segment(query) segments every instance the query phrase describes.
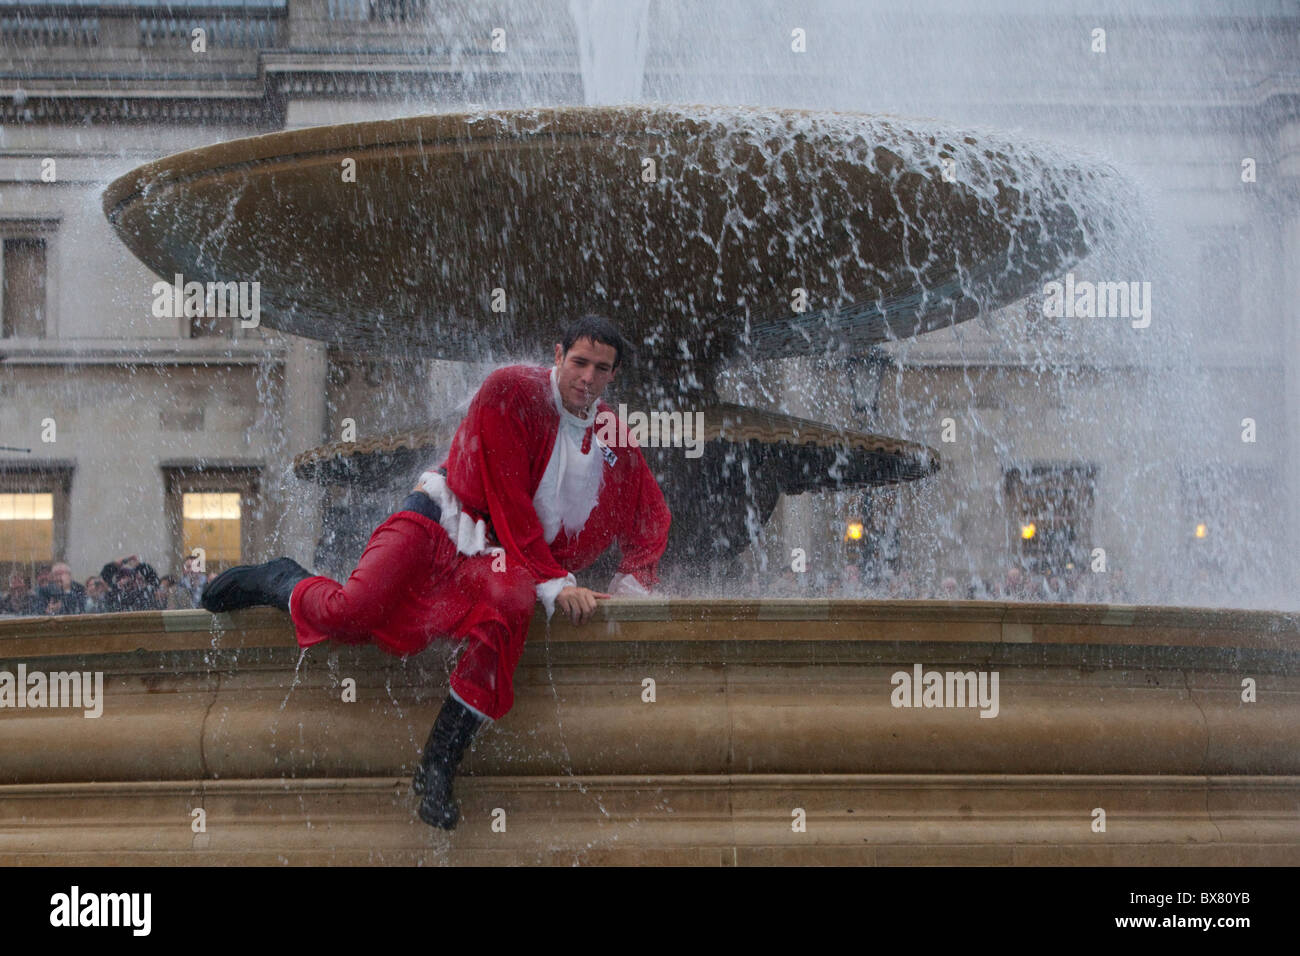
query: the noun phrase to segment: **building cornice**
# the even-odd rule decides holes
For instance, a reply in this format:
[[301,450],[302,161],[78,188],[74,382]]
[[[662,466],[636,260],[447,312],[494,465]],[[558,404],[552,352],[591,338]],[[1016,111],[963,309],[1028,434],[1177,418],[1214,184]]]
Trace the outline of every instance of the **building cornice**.
[[12,93],[0,99],[0,124],[109,124],[120,125],[143,124],[231,124],[267,129],[280,129],[285,121],[283,107],[276,97],[259,90],[247,93],[190,91],[153,89],[131,92],[44,90],[16,97]]
[[288,348],[284,343],[268,342],[240,344],[225,340],[141,338],[126,338],[109,340],[63,339],[41,340],[0,339],[0,373],[7,368],[33,366],[76,366],[91,365],[127,367],[144,365],[167,366],[242,366],[269,363],[282,366],[288,357]]

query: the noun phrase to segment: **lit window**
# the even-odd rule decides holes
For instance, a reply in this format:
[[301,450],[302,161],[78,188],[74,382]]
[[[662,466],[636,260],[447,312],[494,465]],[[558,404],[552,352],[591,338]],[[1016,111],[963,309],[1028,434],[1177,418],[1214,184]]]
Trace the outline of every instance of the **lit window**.
[[202,548],[207,564],[239,564],[241,557],[241,495],[237,492],[187,492],[182,494],[182,542],[184,554],[192,554],[195,548]]
[[52,561],[54,548],[54,496],[50,493],[0,493],[0,562],[12,562],[22,564],[40,563]]
[[1068,565],[1082,565],[1088,552],[1087,544],[1091,530],[1096,484],[1096,466],[1084,464],[1042,464],[1011,468],[1005,475],[1008,508],[1014,534],[1019,538],[1021,555],[1033,562],[1037,570],[1059,572]]

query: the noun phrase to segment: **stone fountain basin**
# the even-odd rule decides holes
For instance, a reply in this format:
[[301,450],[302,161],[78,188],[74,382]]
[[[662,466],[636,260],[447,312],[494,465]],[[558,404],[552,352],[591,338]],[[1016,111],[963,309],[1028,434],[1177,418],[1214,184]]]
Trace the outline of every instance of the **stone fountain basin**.
[[[1287,775],[1300,773],[1300,628],[1294,615],[1250,611],[960,602],[614,600],[602,606],[602,618],[581,627],[536,619],[519,669],[515,709],[479,738],[463,769],[469,775],[788,774],[1104,774]],[[446,692],[447,645],[402,662],[371,648],[318,646],[301,663],[286,614],[262,608],[230,615],[180,611],[0,621],[0,669],[103,671],[104,715],[89,720],[76,710],[0,710],[0,784],[408,776]],[[924,670],[999,672],[999,715],[982,719],[977,708],[892,707],[892,674]],[[1254,680],[1256,703],[1241,700],[1245,678]],[[646,679],[654,680],[655,701],[642,701]],[[355,702],[345,701],[348,680],[355,681]]]
[[[0,668],[103,669],[108,686],[101,719],[66,711],[0,710],[0,864],[629,865],[1300,865],[1298,622],[1294,615],[1221,610],[929,602],[616,600],[602,606],[602,618],[579,628],[536,620],[519,670],[516,708],[477,740],[456,783],[463,819],[455,832],[432,831],[416,819],[409,776],[445,690],[446,650],[403,663],[368,649],[315,647],[300,667],[286,615],[261,609],[223,617],[192,611],[0,621]],[[918,663],[927,668],[998,669],[1000,715],[982,719],[974,709],[891,708],[891,675]],[[1242,679],[1255,680],[1257,703],[1241,701]],[[356,703],[342,699],[347,679],[356,681]],[[643,701],[645,678],[655,680],[655,702]]]

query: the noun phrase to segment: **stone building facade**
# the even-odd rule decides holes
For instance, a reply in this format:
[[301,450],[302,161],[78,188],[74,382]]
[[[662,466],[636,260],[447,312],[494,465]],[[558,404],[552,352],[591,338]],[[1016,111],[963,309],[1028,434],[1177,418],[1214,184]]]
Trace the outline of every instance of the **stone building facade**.
[[[785,501],[761,545],[770,568],[780,569],[798,547],[835,576],[846,559],[845,527],[874,510],[875,534],[904,542],[888,562],[926,594],[943,578],[997,577],[1009,564],[1089,559],[1100,546],[1142,599],[1281,605],[1300,583],[1293,542],[1300,530],[1300,82],[1294,69],[1300,11],[1286,2],[1189,12],[1119,8],[1102,22],[1001,3],[978,15],[940,6],[932,19],[868,7],[891,43],[864,59],[858,30],[834,31],[834,16],[764,3],[746,18],[723,3],[696,17],[685,3],[651,3],[643,96],[672,102],[722,101],[922,113],[1067,144],[1119,163],[1143,185],[1153,259],[1099,278],[1154,278],[1154,332],[1043,325],[1035,301],[984,322],[885,347],[894,364],[877,384],[862,369],[794,361],[765,372],[781,410],[919,440],[940,450],[946,466],[932,481],[885,496],[831,495]],[[99,203],[104,184],[139,164],[180,150],[269,131],[461,107],[583,102],[577,30],[563,0],[500,4],[419,0],[260,0],[173,6],[130,0],[117,3],[0,4],[0,236],[4,282],[0,369],[0,527],[12,527],[0,571],[65,558],[81,580],[112,558],[134,553],[173,573],[187,549],[187,499],[194,527],[236,528],[214,565],[284,553],[311,563],[328,499],[290,475],[292,456],[339,434],[348,417],[364,432],[417,421],[454,403],[473,371],[347,354],[272,330],[154,315],[153,277],[113,235]],[[962,74],[964,50],[1004,50],[1013,83],[994,73]],[[1039,511],[1067,548],[1043,549],[1019,532]],[[790,58],[788,37],[805,16],[814,56]],[[1098,52],[1096,29],[1108,30],[1109,47]],[[1233,60],[1246,35],[1251,58]],[[810,574],[808,594],[827,583]]]

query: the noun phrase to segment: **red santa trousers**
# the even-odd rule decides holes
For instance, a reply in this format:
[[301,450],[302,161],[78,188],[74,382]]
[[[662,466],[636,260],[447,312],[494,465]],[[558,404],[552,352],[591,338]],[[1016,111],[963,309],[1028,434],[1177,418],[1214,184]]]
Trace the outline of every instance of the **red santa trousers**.
[[435,639],[468,641],[449,682],[463,701],[495,720],[508,713],[513,703],[513,677],[534,611],[536,597],[534,577],[520,564],[508,564],[504,555],[461,555],[443,528],[430,518],[412,511],[397,511],[375,530],[346,585],[319,575],[297,583],[289,601],[298,644],[304,648],[328,639],[354,644],[372,641],[388,652],[402,657],[422,651]]

